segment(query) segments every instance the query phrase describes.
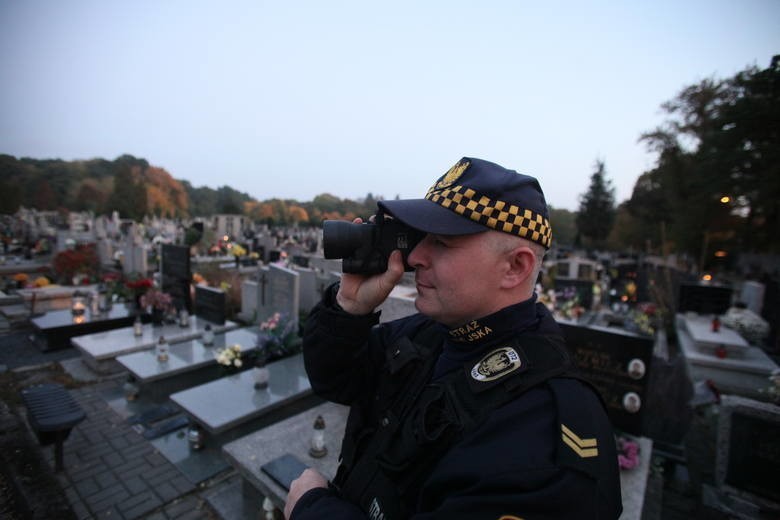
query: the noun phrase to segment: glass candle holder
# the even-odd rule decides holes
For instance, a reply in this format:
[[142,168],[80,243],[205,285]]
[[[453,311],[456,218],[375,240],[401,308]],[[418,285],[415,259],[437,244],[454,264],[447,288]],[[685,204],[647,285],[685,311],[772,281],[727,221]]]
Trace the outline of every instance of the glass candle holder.
[[209,346],[213,344],[214,340],[214,333],[212,329],[211,325],[207,324],[202,335],[202,340],[203,344]]
[[324,418],[320,415],[318,415],[314,422],[310,448],[309,453],[312,457],[319,458],[324,457],[327,453],[327,448],[325,444],[325,439],[324,435],[325,431],[325,423]]
[[133,327],[134,336],[138,337],[143,335],[143,325],[140,316],[137,316],[134,322]]
[[167,343],[163,336],[160,336],[156,348],[157,360],[162,363],[168,361],[169,357],[169,348]]

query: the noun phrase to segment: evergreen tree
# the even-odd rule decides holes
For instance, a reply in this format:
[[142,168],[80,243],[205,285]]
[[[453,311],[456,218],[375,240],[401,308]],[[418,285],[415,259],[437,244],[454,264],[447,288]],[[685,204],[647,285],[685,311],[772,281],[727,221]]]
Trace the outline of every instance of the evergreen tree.
[[576,220],[577,231],[581,238],[586,239],[586,243],[598,248],[604,245],[613,225],[616,211],[615,206],[615,194],[610,180],[606,178],[605,165],[603,161],[598,160],[595,165],[595,171],[591,176],[591,181],[588,191],[580,196],[580,205]]

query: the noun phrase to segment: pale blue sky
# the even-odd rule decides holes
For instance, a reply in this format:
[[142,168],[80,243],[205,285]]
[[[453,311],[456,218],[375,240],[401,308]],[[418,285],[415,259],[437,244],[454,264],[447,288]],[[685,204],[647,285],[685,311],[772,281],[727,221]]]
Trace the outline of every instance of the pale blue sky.
[[780,0],[603,1],[320,1],[0,0],[0,152],[20,157],[73,159],[114,158],[128,152],[198,186],[230,186],[260,199],[279,197],[307,201],[324,192],[357,200],[369,192],[386,197],[421,197],[434,180],[464,155],[481,157],[538,177],[552,206],[575,210],[598,158],[604,160],[619,202],[629,198],[636,180],[654,161],[637,138],[663,121],[659,106],[685,87],[708,77],[724,79],[749,66],[767,67],[773,54],[780,53]]

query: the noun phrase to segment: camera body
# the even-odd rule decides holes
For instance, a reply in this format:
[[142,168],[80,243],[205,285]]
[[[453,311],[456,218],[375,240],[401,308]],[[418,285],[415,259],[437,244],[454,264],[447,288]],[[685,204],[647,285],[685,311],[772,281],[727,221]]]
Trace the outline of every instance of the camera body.
[[344,273],[369,275],[386,272],[388,259],[393,250],[401,250],[405,271],[414,270],[407,262],[408,255],[421,240],[425,237],[426,233],[407,226],[396,219],[385,218],[380,211],[375,219],[377,223],[365,223],[359,224],[335,220],[324,220],[323,225],[323,245],[325,259],[342,259],[342,269]]

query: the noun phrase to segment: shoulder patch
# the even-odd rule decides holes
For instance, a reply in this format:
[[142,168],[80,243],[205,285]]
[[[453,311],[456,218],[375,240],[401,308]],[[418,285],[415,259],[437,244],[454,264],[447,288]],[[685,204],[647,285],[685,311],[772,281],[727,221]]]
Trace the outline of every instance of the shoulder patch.
[[471,369],[470,374],[473,379],[480,382],[486,382],[498,379],[524,366],[519,355],[512,347],[503,347],[490,352],[485,356]]

